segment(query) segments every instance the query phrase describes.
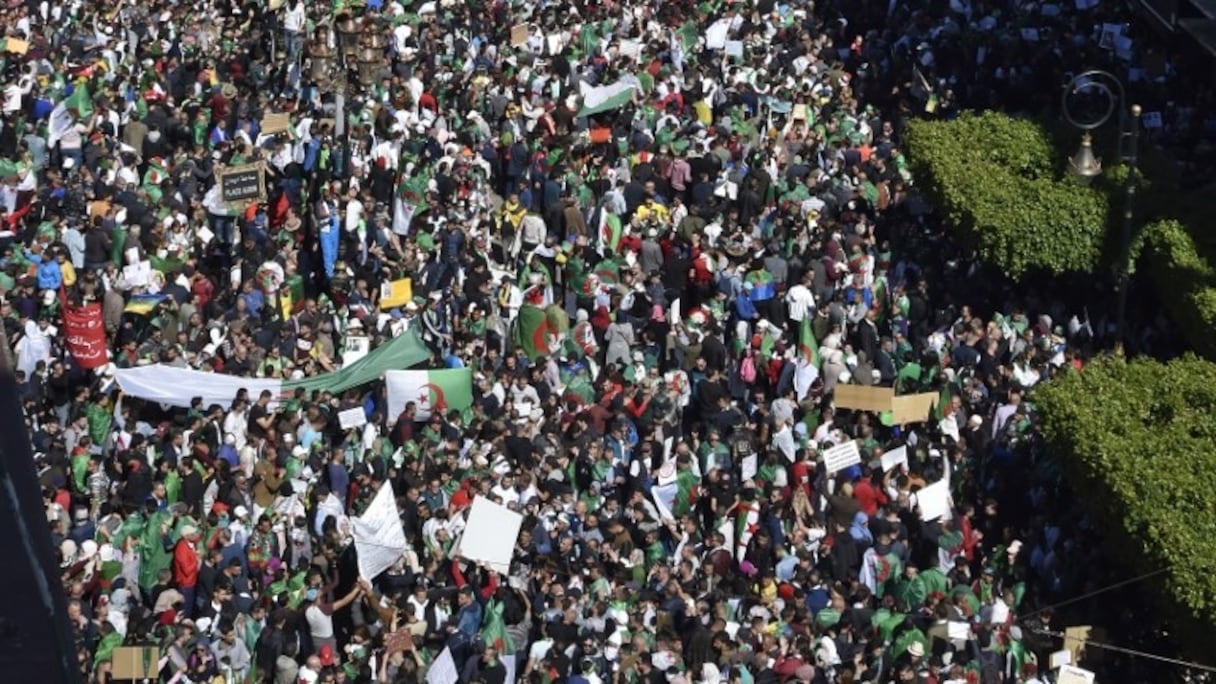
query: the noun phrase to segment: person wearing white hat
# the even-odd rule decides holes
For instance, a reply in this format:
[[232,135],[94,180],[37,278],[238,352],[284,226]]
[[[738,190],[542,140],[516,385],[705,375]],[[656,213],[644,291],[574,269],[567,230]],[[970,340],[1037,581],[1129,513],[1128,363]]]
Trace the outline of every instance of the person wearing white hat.
[[186,523],[180,529],[179,539],[174,548],[171,567],[173,579],[177,589],[183,594],[183,612],[187,617],[194,615],[196,592],[200,568],[201,564],[198,545],[201,539],[200,530],[192,523]]

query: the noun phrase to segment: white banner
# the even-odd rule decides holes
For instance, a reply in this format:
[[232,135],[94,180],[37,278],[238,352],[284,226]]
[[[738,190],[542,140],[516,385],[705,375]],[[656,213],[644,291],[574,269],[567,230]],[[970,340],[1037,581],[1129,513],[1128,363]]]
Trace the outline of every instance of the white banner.
[[361,577],[371,581],[401,558],[407,547],[407,543],[401,521],[397,510],[395,498],[391,484],[385,481],[366,511],[359,517],[350,519]]
[[115,377],[121,390],[127,395],[176,407],[189,408],[193,397],[201,397],[204,407],[216,404],[228,409],[240,389],[246,389],[251,402],[257,401],[263,390],[269,390],[273,396],[272,405],[276,405],[282,393],[282,384],[281,380],[248,378],[193,370],[160,364],[115,370]]

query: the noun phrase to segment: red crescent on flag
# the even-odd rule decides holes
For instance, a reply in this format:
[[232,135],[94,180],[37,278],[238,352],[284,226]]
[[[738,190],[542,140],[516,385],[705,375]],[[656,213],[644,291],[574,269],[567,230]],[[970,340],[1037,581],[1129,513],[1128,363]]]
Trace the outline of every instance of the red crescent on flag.
[[542,321],[533,332],[532,341],[535,349],[542,354],[548,354],[550,351],[548,340],[549,330],[550,325],[547,319]]
[[442,412],[447,408],[445,396],[441,388],[433,383],[425,383],[420,389],[430,391],[434,398],[431,402],[432,411]]

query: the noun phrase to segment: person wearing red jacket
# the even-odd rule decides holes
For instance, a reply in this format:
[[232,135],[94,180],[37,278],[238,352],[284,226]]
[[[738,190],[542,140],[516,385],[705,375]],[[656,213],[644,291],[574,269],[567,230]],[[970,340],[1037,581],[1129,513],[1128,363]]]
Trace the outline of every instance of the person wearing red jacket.
[[190,525],[184,525],[180,537],[174,549],[172,563],[173,578],[177,588],[183,596],[184,612],[187,617],[191,616],[193,612],[200,565],[198,546],[201,536],[197,527]]
[[875,487],[870,480],[863,478],[854,484],[853,493],[853,498],[858,502],[861,511],[870,517],[874,517],[878,509],[879,505],[884,505],[888,503],[888,496],[880,489]]

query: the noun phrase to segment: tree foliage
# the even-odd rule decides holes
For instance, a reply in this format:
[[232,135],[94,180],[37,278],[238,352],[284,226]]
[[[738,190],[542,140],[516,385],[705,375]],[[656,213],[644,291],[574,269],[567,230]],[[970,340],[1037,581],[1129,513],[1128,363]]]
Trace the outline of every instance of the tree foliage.
[[1216,270],[1183,224],[1173,219],[1152,224],[1144,232],[1144,256],[1145,268],[1159,294],[1160,299],[1172,318],[1182,329],[1187,339],[1197,352],[1210,359],[1216,360],[1216,287]]
[[1055,273],[1095,271],[1103,262],[1111,216],[1108,181],[1086,186],[1063,178],[1064,159],[1049,131],[1035,122],[1012,118],[992,111],[977,115],[966,114],[952,121],[917,120],[909,123],[906,138],[908,155],[914,178],[928,193],[951,226],[975,249],[981,258],[1016,280],[1031,271]]
[[1123,561],[1145,573],[1168,567],[1162,589],[1182,617],[1216,625],[1216,556],[1210,549],[1216,534],[1216,384],[1216,364],[1189,356],[1167,364],[1141,360],[1129,362],[1113,358],[1096,361],[1078,373],[1070,373],[1036,390],[1034,401],[1043,418],[1043,431],[1054,452],[1065,461],[1072,491],[1082,498],[1097,527]]

